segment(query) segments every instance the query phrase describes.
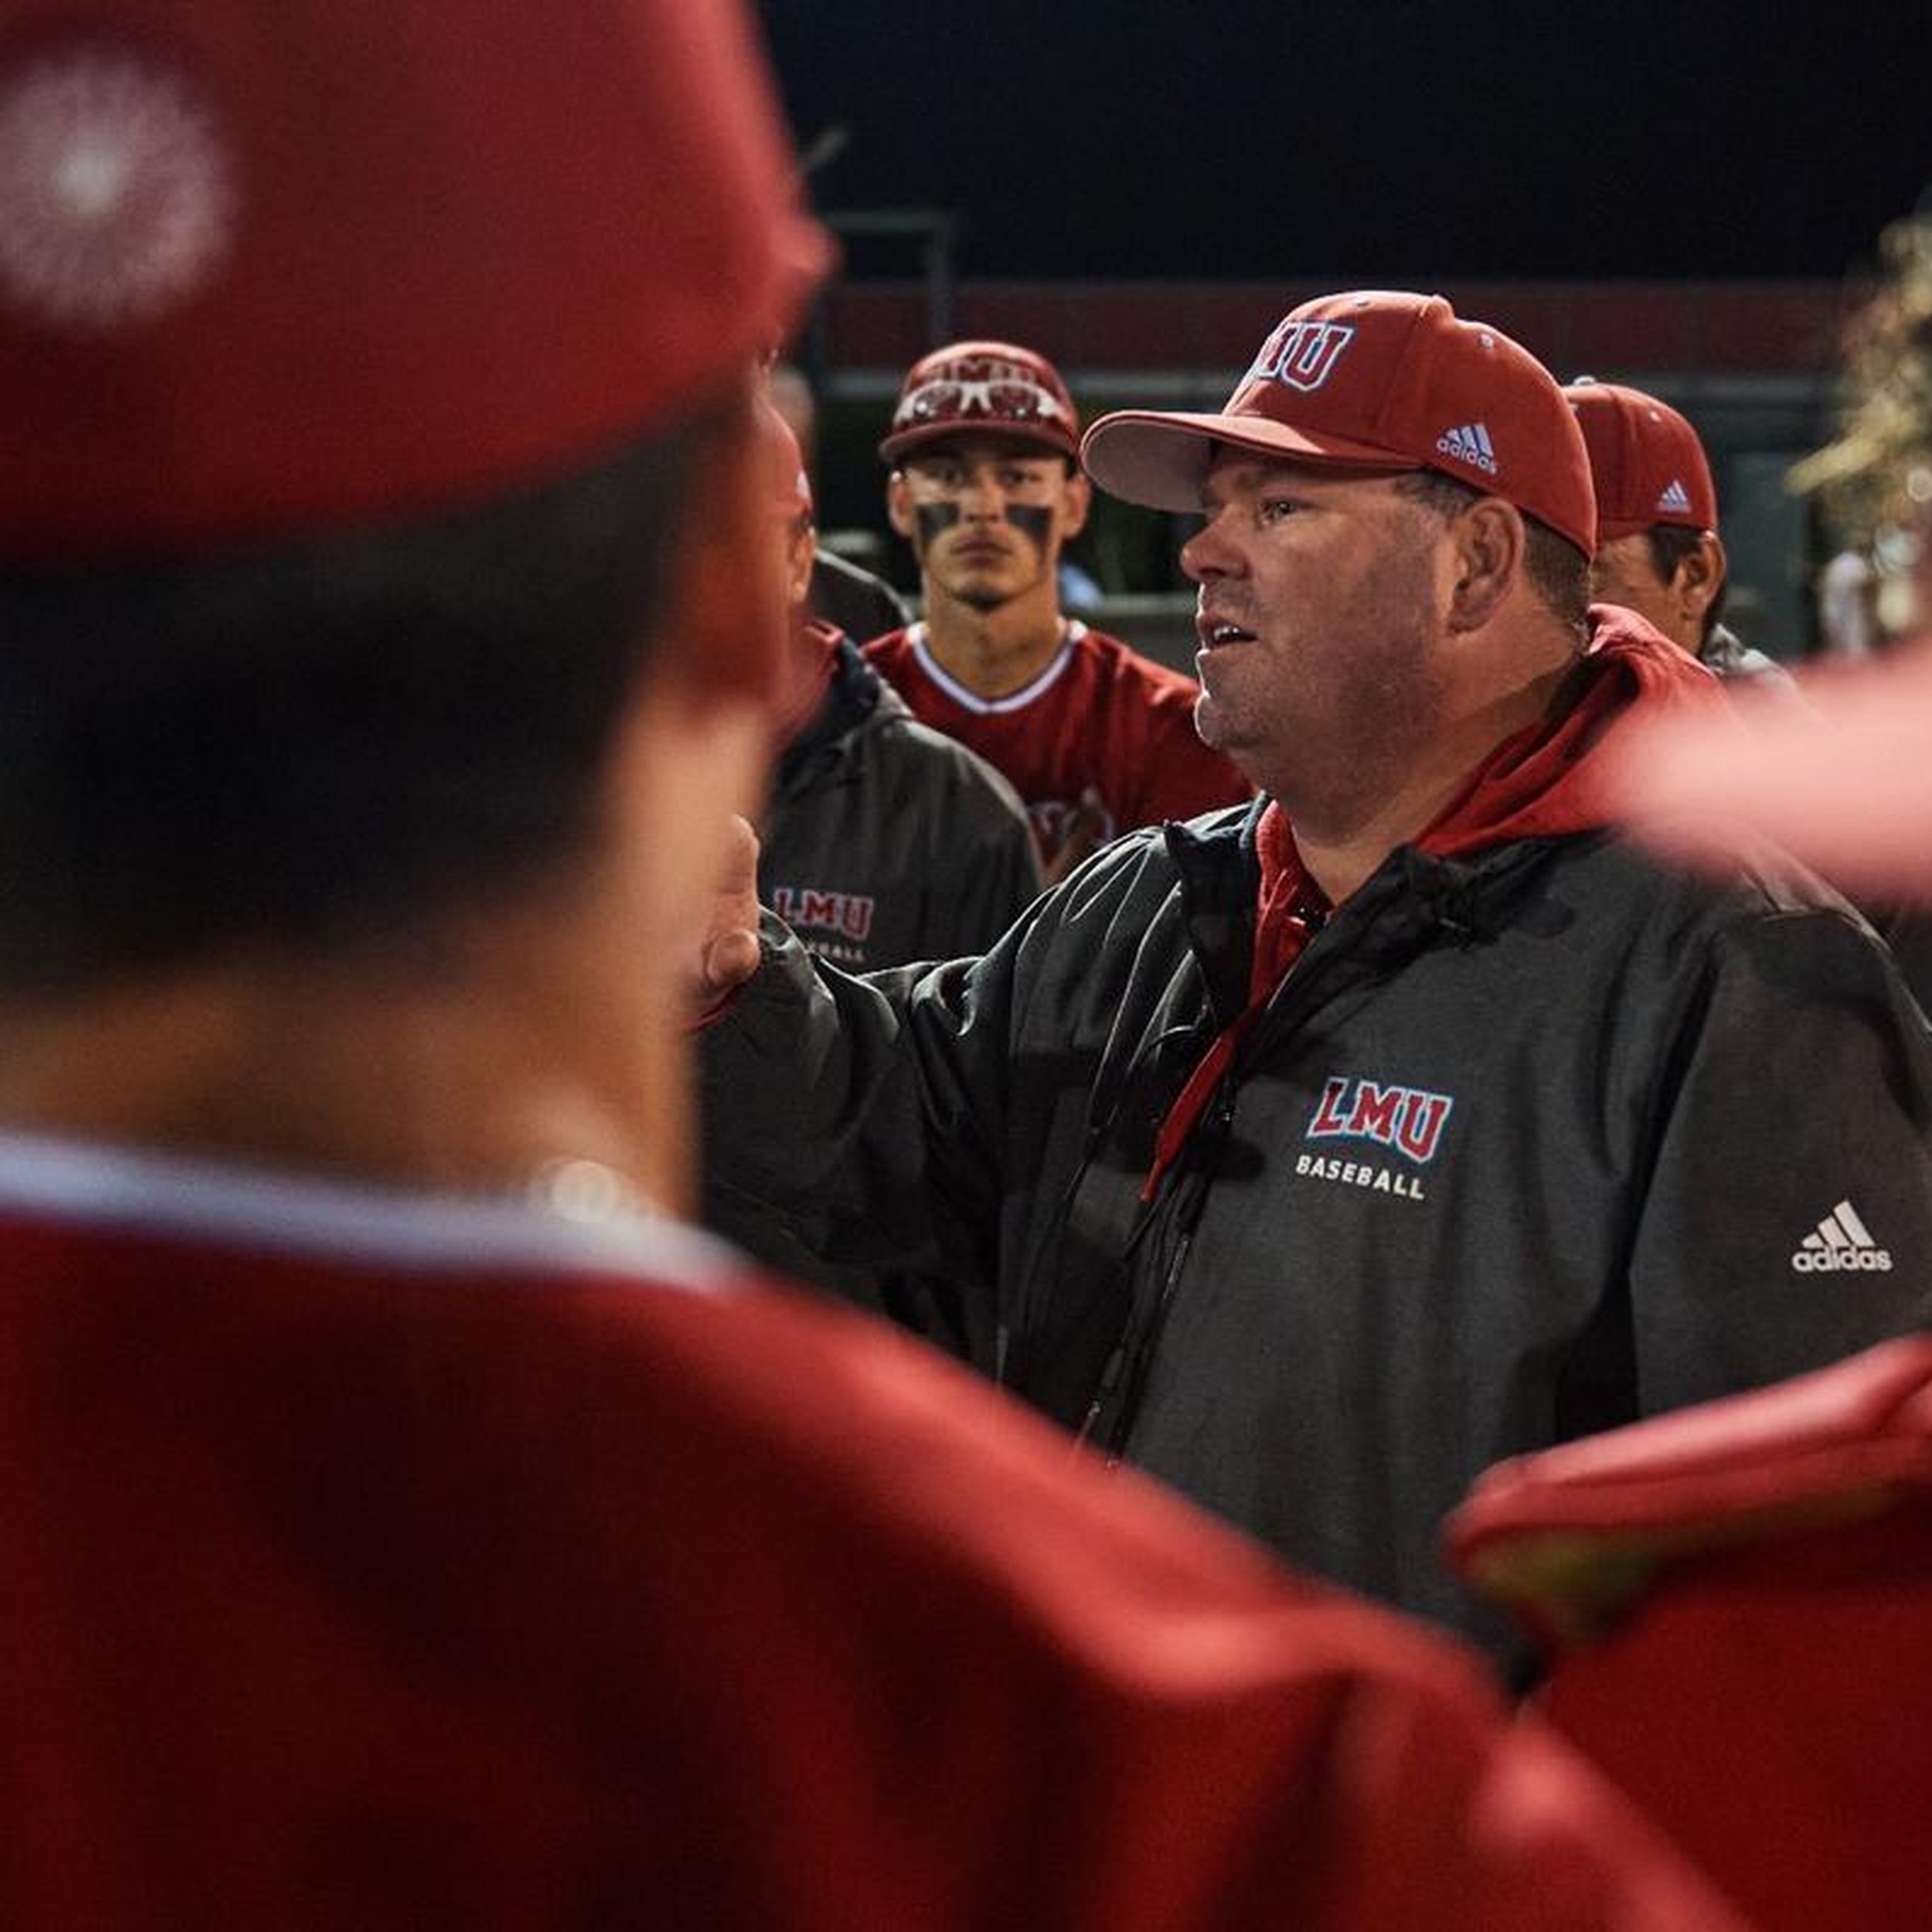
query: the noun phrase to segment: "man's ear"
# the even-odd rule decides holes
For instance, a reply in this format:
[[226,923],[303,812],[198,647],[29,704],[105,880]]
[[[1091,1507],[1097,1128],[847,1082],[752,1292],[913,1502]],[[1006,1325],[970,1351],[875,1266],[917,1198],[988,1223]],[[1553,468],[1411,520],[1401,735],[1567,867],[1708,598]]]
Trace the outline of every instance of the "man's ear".
[[801,517],[786,544],[786,597],[788,611],[795,620],[809,601],[816,557],[815,528],[808,519]]
[[1068,539],[1077,535],[1085,526],[1090,512],[1093,486],[1084,472],[1076,468],[1070,472],[1061,522],[1062,536]]
[[890,526],[896,533],[910,541],[915,539],[915,526],[910,489],[903,471],[895,469],[889,478],[886,489],[886,504]]
[[1702,532],[1696,546],[1681,556],[1672,580],[1671,590],[1688,621],[1700,628],[1706,614],[1722,591],[1727,574],[1727,558],[1720,539],[1714,531]]
[[1522,577],[1528,536],[1519,512],[1501,498],[1487,496],[1469,505],[1450,526],[1454,577],[1450,588],[1447,621],[1452,633],[1477,630],[1489,621]]
[[696,698],[763,706],[777,713],[786,645],[785,556],[773,529],[766,474],[748,401],[692,454],[685,540],[679,552],[655,645],[655,670],[668,684],[683,686]]

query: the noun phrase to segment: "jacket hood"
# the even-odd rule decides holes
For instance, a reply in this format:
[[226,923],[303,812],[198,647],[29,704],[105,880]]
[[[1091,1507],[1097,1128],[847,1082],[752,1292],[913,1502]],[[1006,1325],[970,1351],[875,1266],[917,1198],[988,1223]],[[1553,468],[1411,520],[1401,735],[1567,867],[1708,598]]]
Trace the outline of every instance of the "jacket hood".
[[[1635,614],[1619,606],[1591,607],[1590,642],[1543,717],[1498,745],[1430,825],[1411,842],[1417,852],[1438,860],[1464,859],[1498,845],[1597,830],[1617,817],[1617,795],[1605,778],[1604,747],[1617,743],[1634,724],[1723,701],[1719,680]],[[1270,800],[1252,824],[1260,879],[1250,997],[1263,996],[1299,953],[1311,920],[1326,913],[1327,903],[1304,869],[1286,813]]]
[[1614,792],[1604,781],[1604,749],[1638,723],[1678,709],[1723,703],[1721,683],[1707,668],[1679,650],[1638,614],[1616,605],[1591,607],[1590,645],[1563,683],[1546,715],[1498,747],[1434,821],[1413,842],[1420,850],[1440,856],[1457,856],[1519,838],[1558,835],[1600,828],[1618,816]]

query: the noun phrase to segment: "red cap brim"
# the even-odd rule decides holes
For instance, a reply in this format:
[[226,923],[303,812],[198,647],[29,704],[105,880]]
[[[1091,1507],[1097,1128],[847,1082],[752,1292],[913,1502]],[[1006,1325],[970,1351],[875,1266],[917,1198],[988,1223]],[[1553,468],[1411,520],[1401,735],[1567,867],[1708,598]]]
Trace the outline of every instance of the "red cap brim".
[[1094,481],[1115,497],[1155,509],[1182,512],[1199,512],[1203,486],[1217,444],[1283,459],[1350,469],[1405,471],[1419,468],[1412,457],[1347,438],[1316,436],[1257,415],[1124,411],[1104,416],[1090,427],[1080,447],[1081,461]]

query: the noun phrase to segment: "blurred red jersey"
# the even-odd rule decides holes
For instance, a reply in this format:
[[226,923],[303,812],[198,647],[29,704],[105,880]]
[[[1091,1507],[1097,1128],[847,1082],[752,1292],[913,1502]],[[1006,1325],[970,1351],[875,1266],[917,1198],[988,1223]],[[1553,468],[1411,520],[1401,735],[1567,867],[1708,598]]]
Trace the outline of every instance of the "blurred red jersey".
[[1713,1931],[1726,1917],[1607,1791],[1549,1738],[1512,1728],[1467,1658],[1383,1614],[1306,1586],[1144,1483],[1077,1460],[1066,1440],[905,1338],[759,1282],[730,1251],[663,1222],[580,1223],[519,1204],[415,1196],[27,1139],[0,1138],[0,1922],[12,1927],[1608,1927]]

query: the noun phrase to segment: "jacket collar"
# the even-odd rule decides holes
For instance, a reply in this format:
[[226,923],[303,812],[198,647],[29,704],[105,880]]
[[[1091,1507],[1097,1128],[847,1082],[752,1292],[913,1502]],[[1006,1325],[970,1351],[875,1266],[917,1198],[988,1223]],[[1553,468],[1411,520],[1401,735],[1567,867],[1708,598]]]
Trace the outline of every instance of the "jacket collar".
[[[1602,831],[1609,818],[1599,784],[1602,747],[1634,720],[1668,709],[1722,702],[1717,681],[1631,612],[1604,605],[1591,609],[1590,641],[1544,716],[1502,743],[1474,770],[1434,823],[1392,853],[1331,921],[1381,959],[1391,950],[1413,950],[1440,933],[1467,944],[1494,930],[1496,895],[1528,855],[1556,839]],[[1263,796],[1241,820],[1218,821],[1200,831],[1170,826],[1168,845],[1180,875],[1189,938],[1206,975],[1213,1011],[1225,1026],[1271,988],[1253,986],[1258,913],[1263,925],[1264,978],[1273,982],[1281,957],[1298,957],[1301,944],[1277,949],[1275,925],[1300,903],[1285,872],[1299,869],[1291,830],[1277,802]]]
[[876,716],[907,715],[903,702],[865,658],[850,638],[840,633],[832,657],[832,668],[824,698],[808,722],[789,741],[779,757],[775,784],[778,793],[787,792],[822,764],[834,763],[849,755],[859,734]]

